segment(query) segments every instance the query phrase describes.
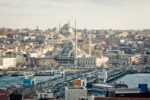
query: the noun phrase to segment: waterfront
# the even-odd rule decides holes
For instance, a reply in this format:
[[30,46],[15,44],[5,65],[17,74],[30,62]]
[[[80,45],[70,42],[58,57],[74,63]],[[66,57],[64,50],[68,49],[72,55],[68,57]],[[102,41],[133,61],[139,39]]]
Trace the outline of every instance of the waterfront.
[[[1,77],[0,78],[0,88],[6,88],[11,86],[15,86],[15,87],[23,84],[23,80],[26,78],[22,76],[3,76]],[[36,76],[32,77],[35,78],[37,83],[51,79],[54,79],[55,76]]]
[[[149,89],[150,87],[150,77],[149,79],[150,75],[149,73],[137,73],[135,74],[127,74],[116,79],[109,82],[107,83],[111,85],[115,83],[115,82],[118,83],[123,82],[128,85],[128,88],[138,88],[138,84],[142,84],[143,83],[148,84]],[[94,92],[96,91],[92,92],[92,94],[94,94],[96,96],[104,97],[104,93],[102,92],[96,92],[98,91]]]
[[[150,88],[150,74],[142,73],[139,73],[135,74],[127,74],[117,79],[110,83],[118,82],[116,83],[123,82],[129,86],[129,88],[137,88],[138,86],[138,84],[143,83],[149,84],[148,85]],[[3,88],[13,86],[22,85],[23,83],[23,79],[24,81],[25,77],[19,76],[15,77],[17,76],[1,76],[0,79],[0,87]],[[32,77],[35,78],[37,82],[37,83],[51,79],[53,79],[56,77],[54,76],[36,76]]]
[[150,74],[146,73],[148,74],[144,73],[139,73],[135,74],[127,74],[113,81],[113,84],[115,82],[120,83],[118,82],[123,82],[128,85],[129,88],[137,88],[138,86],[138,84],[143,83],[149,84],[148,85],[149,88],[150,86]]

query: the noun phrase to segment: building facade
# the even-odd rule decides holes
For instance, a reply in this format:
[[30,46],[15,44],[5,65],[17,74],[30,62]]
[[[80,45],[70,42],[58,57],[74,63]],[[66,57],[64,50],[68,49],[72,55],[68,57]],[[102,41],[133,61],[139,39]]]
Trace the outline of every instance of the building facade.
[[0,69],[5,69],[12,68],[16,67],[16,58],[0,58]]
[[85,97],[86,99],[87,95],[87,89],[86,88],[82,88],[81,86],[81,88],[71,87],[70,88],[66,87],[65,90],[65,100],[81,100],[79,99]]
[[101,65],[101,59],[99,58],[90,57],[86,58],[82,57],[83,58],[78,58],[77,61],[77,63],[79,67],[97,67]]

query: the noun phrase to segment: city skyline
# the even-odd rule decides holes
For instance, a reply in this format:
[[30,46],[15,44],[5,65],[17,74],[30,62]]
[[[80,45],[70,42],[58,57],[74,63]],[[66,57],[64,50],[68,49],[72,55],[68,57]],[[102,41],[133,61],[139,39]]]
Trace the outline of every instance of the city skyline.
[[54,27],[58,27],[59,23],[62,25],[70,20],[71,24],[73,25],[75,19],[77,20],[77,24],[78,28],[82,28],[101,29],[145,29],[150,28],[150,19],[149,21],[150,14],[148,13],[150,10],[150,1],[148,0],[127,0],[123,1],[119,0],[74,0],[76,1],[68,0],[12,0],[1,0],[0,3],[0,23],[0,27],[21,28],[33,28],[33,29],[38,25],[40,29],[45,29]]

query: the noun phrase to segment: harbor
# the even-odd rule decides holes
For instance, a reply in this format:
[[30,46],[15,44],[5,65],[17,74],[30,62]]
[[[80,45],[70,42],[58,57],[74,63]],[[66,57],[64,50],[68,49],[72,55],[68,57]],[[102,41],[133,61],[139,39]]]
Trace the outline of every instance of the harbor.
[[[58,97],[63,98],[64,96],[64,88],[69,86],[73,86],[73,82],[78,79],[85,80],[86,85],[85,85],[88,90],[88,92],[94,95],[99,96],[104,96],[103,92],[99,91],[94,91],[92,87],[92,84],[103,84],[104,79],[106,83],[110,85],[112,85],[116,83],[120,83],[120,85],[122,81],[123,83],[128,85],[128,89],[115,89],[116,93],[122,93],[123,91],[126,92],[128,91],[128,93],[131,92],[140,93],[140,89],[139,91],[138,86],[140,84],[147,84],[149,89],[150,83],[150,79],[149,81],[150,74],[148,73],[130,73],[126,70],[118,69],[106,70],[108,71],[101,69],[89,69],[85,71],[68,72],[60,71],[53,72],[53,75],[43,75],[43,72],[41,76],[39,74],[38,76],[36,75],[18,76],[20,75],[14,76],[8,75],[4,75],[0,77],[0,86],[2,89],[15,88],[17,89],[24,88],[24,90],[22,92],[23,95],[26,95],[32,91],[28,92],[27,92],[26,88],[30,88],[33,90],[33,94],[35,90],[38,91],[44,91],[42,90],[52,91],[53,97]],[[32,81],[34,79],[36,80],[35,84],[30,86],[27,82],[28,85],[25,85],[24,82],[25,79],[28,79]]]

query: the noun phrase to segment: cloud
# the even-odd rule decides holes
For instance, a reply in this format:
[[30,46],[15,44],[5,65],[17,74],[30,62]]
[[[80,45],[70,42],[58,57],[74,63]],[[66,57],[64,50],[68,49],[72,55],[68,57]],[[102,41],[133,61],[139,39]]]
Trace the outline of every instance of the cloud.
[[91,6],[89,7],[99,6],[97,7],[102,6],[109,6],[107,7],[112,6],[133,6],[138,5],[136,6],[145,5],[150,5],[150,0],[0,0],[0,7],[3,8],[23,8],[27,7],[32,8],[41,8],[39,7],[43,8],[58,7],[74,8],[77,7],[88,7]]
[[[11,25],[13,24],[17,26],[16,23],[20,23],[17,25],[21,26],[22,25],[26,25],[30,24],[31,26],[36,23],[38,23],[42,25],[45,24],[49,25],[49,21],[52,24],[56,24],[54,23],[63,20],[73,19],[77,18],[80,22],[79,22],[81,26],[86,26],[84,25],[90,23],[94,23],[93,27],[94,26],[97,27],[101,26],[102,27],[107,27],[111,28],[112,26],[115,27],[125,26],[128,27],[136,26],[140,25],[144,27],[145,25],[149,25],[150,20],[149,22],[150,13],[149,15],[150,9],[150,0],[0,0],[0,19],[1,25],[4,24]],[[31,21],[28,24],[27,21]],[[9,23],[11,24],[6,24]]]
[[127,5],[125,6],[133,5],[131,6],[137,5],[137,6],[145,4],[150,4],[150,0],[87,0],[90,2],[94,4],[101,5],[106,5],[111,6],[109,5],[114,6],[120,6]]

